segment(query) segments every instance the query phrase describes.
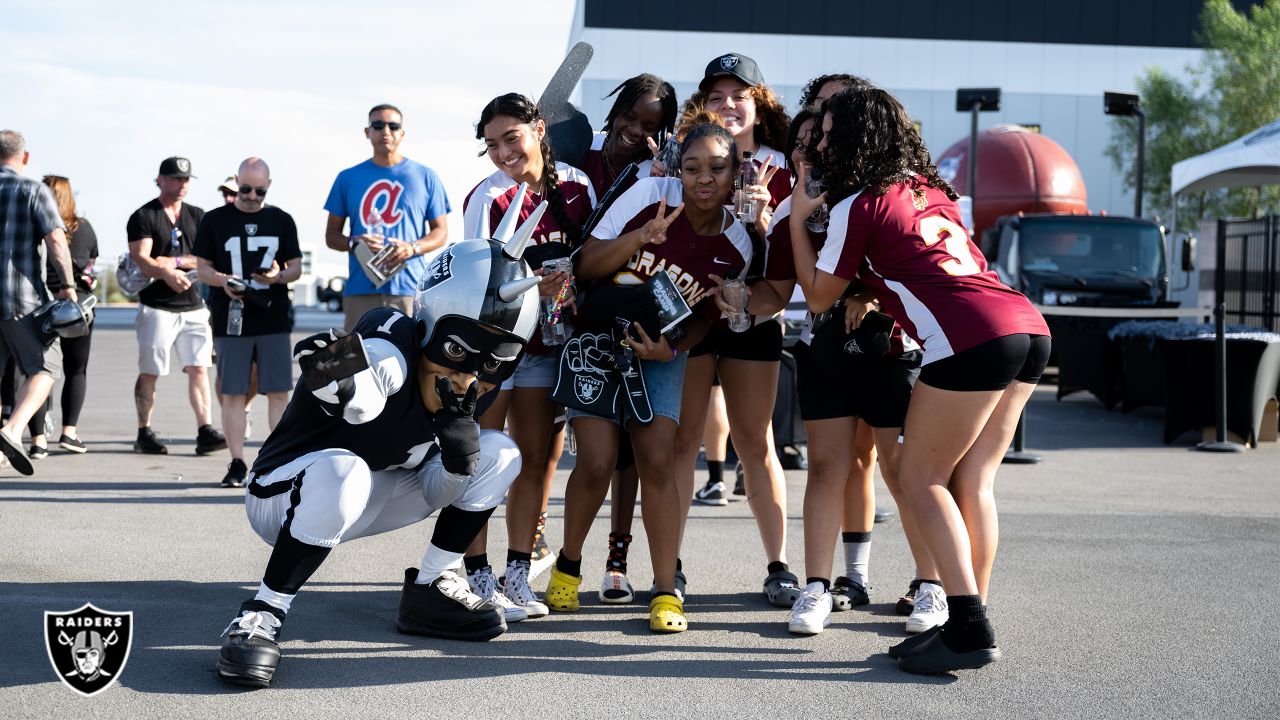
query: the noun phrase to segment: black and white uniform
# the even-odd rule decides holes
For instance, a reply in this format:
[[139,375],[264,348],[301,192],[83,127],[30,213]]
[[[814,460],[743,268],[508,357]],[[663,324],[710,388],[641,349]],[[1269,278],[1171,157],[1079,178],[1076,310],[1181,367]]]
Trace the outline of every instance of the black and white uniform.
[[266,440],[253,466],[245,507],[252,527],[270,545],[284,527],[300,543],[331,548],[344,541],[391,531],[419,522],[440,509],[451,505],[465,511],[485,511],[499,506],[520,468],[520,454],[513,440],[499,431],[480,432],[480,458],[475,476],[455,475],[444,469],[431,429],[430,414],[423,405],[416,370],[421,339],[414,321],[393,308],[376,308],[365,315],[353,330],[361,335],[371,366],[354,376],[355,392],[340,418],[330,416],[301,380],[278,426]]

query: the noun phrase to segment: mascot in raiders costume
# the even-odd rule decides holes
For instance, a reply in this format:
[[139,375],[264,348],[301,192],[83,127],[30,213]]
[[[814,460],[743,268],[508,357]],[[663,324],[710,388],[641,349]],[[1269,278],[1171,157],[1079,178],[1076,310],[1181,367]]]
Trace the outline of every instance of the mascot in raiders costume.
[[450,246],[430,265],[416,295],[413,319],[389,307],[369,311],[348,336],[333,330],[303,339],[295,348],[302,375],[280,423],[264,443],[251,472],[245,507],[253,530],[274,547],[256,596],[244,603],[226,631],[217,666],[221,677],[232,683],[268,687],[279,660],[279,632],[297,592],[337,544],[413,525],[439,510],[432,538],[419,567],[406,569],[397,622],[400,632],[464,640],[491,640],[507,628],[501,609],[471,593],[466,579],[454,573],[465,550],[500,503],[521,468],[515,443],[502,432],[478,430],[477,396],[496,389],[513,371],[538,322],[537,278],[521,256],[546,206],[545,201],[517,230],[515,226],[525,191],[524,186],[491,239],[472,239]]

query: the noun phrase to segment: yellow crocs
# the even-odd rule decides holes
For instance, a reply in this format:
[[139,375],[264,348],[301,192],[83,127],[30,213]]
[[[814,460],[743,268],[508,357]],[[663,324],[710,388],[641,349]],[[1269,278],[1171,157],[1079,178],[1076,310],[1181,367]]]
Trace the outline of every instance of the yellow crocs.
[[669,595],[660,595],[652,598],[650,604],[650,628],[652,632],[667,633],[675,633],[687,630],[688,624],[683,612],[682,602],[679,598]]
[[560,612],[576,612],[579,608],[578,589],[582,581],[581,576],[572,576],[562,572],[553,566],[551,570],[551,576],[545,594],[545,602],[550,610]]

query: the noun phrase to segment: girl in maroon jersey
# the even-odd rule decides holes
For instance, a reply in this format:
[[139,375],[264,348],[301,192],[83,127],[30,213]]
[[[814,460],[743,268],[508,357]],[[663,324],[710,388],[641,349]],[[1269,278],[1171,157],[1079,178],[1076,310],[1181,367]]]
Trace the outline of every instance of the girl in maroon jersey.
[[[544,277],[539,289],[545,300],[558,292],[567,276],[561,272],[544,274],[541,268],[543,261],[567,256],[581,244],[580,230],[596,201],[588,179],[582,171],[554,160],[544,124],[533,101],[513,92],[494,98],[483,110],[475,130],[497,170],[471,190],[464,203],[464,228],[468,237],[489,237],[483,228],[495,228],[516,196],[521,182],[529,186],[519,216],[521,222],[545,199],[549,204],[523,257]],[[510,546],[507,553],[505,591],[499,592],[486,553],[487,532],[481,533],[463,559],[474,591],[502,605],[509,621],[546,615],[548,611],[530,588],[535,536],[545,524],[545,509],[554,472],[563,446],[563,423],[555,423],[559,408],[548,398],[554,380],[559,348],[543,345],[540,334],[534,335],[515,373],[503,386],[494,405],[481,417],[481,427],[500,430],[509,418],[509,432],[521,450],[522,467],[508,494],[506,518]],[[542,547],[547,559],[542,567],[550,566],[550,551]]]
[[[723,482],[713,476],[695,493],[694,467],[702,438],[712,384],[718,375],[724,397],[733,445],[743,467],[745,489],[759,530],[767,564],[763,592],[773,603],[789,606],[794,599],[795,580],[785,562],[786,526],[785,477],[775,451],[771,424],[782,351],[782,328],[778,317],[754,315],[746,332],[732,332],[723,318],[714,325],[703,342],[691,350],[686,371],[682,412],[685,416],[676,438],[676,457],[683,507],[688,508],[695,497],[703,504],[723,503],[728,493]],[[738,53],[727,53],[708,62],[699,88],[684,105],[688,114],[700,107],[722,118],[726,129],[733,135],[740,156],[750,151],[761,175],[759,183],[746,189],[758,208],[757,216],[748,224],[758,260],[745,277],[758,277],[760,252],[773,208],[789,194],[791,177],[784,154],[774,149],[785,142],[789,119],[752,58]]]
[[582,167],[590,179],[597,197],[603,196],[626,166],[632,162],[638,165],[637,179],[649,176],[653,161],[653,155],[663,137],[673,131],[678,106],[675,91],[669,83],[654,75],[646,73],[631,78],[616,87],[609,95],[615,98],[600,132],[595,134],[590,148],[583,158]]
[[[698,340],[720,312],[710,296],[718,288],[714,273],[745,269],[753,253],[745,230],[724,207],[732,188],[738,158],[731,136],[720,126],[703,125],[688,133],[680,147],[681,176],[641,179],[613,204],[577,257],[578,277],[605,285],[638,286],[660,273],[667,273],[693,310],[688,336],[673,347],[665,336],[650,337],[638,323],[628,337],[645,384],[654,418],[647,424],[631,421],[627,412],[608,418],[571,409],[567,412],[578,440],[578,457],[565,491],[565,541],[548,584],[545,601],[552,610],[569,612],[578,610],[582,547],[605,494],[616,461],[620,423],[629,428],[642,488],[641,501],[654,572],[655,591],[650,604],[650,629],[656,632],[680,632],[688,627],[675,583],[679,527],[684,512],[674,478],[672,448],[681,412],[680,398],[687,347]],[[585,297],[582,314],[601,315],[591,302],[610,302],[617,291],[598,289]]]
[[[964,230],[952,187],[941,179],[907,113],[895,97],[879,89],[850,88],[825,102],[818,149],[828,192],[811,199],[802,189],[793,193],[790,222],[798,279],[811,310],[822,311],[841,295],[855,276],[870,287],[881,304],[924,349],[923,368],[910,402],[899,469],[906,498],[946,590],[950,615],[945,624],[890,649],[904,671],[932,673],[984,666],[1000,657],[985,606],[999,531],[993,492],[995,472],[1048,358],[1050,342],[1044,320],[1025,297],[1000,283]],[[828,237],[819,254],[814,252],[803,220],[825,200],[832,207]]]

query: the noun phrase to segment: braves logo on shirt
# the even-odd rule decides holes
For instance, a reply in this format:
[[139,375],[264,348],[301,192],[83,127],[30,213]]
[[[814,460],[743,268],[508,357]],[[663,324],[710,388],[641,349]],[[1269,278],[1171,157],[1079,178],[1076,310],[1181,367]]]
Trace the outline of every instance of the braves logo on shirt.
[[403,213],[398,206],[404,187],[400,182],[388,179],[379,179],[370,185],[363,195],[360,205],[360,218],[362,223],[372,216],[378,217],[388,227],[392,227],[398,224],[403,217]]

